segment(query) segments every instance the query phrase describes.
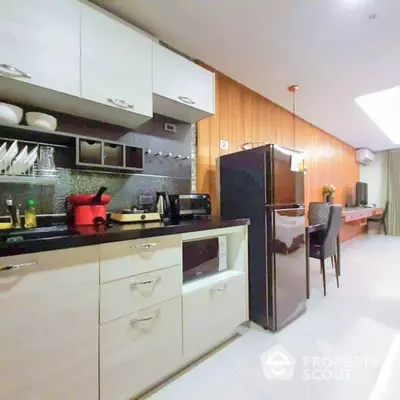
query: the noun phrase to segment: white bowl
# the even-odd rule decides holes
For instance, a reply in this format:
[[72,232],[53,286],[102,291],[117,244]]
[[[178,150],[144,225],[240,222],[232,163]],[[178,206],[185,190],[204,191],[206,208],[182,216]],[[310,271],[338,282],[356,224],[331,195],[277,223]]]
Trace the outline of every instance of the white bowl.
[[23,114],[23,109],[17,106],[1,102],[0,103],[0,123],[17,124],[21,122]]
[[50,115],[42,113],[34,112],[27,112],[26,115],[26,119],[27,123],[29,126],[47,130],[55,131],[56,127],[57,127],[57,119],[54,117]]

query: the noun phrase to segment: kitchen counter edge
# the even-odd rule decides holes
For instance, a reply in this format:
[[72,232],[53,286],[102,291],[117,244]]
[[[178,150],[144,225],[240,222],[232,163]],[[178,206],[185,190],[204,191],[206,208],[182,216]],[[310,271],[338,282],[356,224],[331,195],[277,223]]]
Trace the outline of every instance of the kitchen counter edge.
[[213,218],[208,220],[201,220],[181,223],[176,225],[170,224],[166,225],[162,223],[156,227],[148,227],[153,223],[144,224],[131,230],[127,230],[124,226],[115,224],[113,227],[102,232],[95,232],[79,234],[68,236],[63,236],[9,243],[0,243],[0,258],[3,257],[47,251],[65,249],[77,247],[97,245],[107,243],[131,240],[186,233],[209,230],[249,225],[251,221],[247,218],[241,219],[224,220],[217,218]]

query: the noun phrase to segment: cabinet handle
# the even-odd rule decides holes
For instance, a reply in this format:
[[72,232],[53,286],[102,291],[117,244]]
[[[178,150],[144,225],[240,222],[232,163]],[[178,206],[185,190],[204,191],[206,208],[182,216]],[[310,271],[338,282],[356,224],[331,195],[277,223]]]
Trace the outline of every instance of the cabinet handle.
[[190,97],[182,96],[178,96],[179,99],[183,102],[187,104],[193,105],[194,103],[195,105],[195,101],[189,98]]
[[138,245],[134,245],[130,247],[132,248],[136,248],[145,249],[152,248],[156,246],[157,246],[158,243],[145,243],[147,244]]
[[[10,75],[14,77],[18,77],[30,79],[32,77],[27,73],[26,73],[19,69],[10,65],[6,64],[0,64],[0,68],[7,70],[7,71]],[[0,74],[1,75],[2,75],[1,71]]]
[[18,264],[13,264],[2,267],[0,267],[0,273],[1,271],[14,270],[19,269],[24,267],[34,265],[39,263],[37,261],[33,261],[31,262],[24,263]]
[[226,286],[226,282],[224,285],[218,288],[214,288],[210,289],[210,292],[223,292],[225,290],[227,285]]
[[225,291],[225,290],[227,286],[227,284],[225,284],[221,287],[215,288],[210,289],[211,292],[220,292]]
[[119,107],[124,108],[134,108],[134,105],[130,103],[128,103],[124,100],[115,98],[108,98],[107,100],[111,103]]
[[161,281],[162,278],[159,276],[157,277],[152,279],[141,281],[136,281],[131,283],[131,287],[132,289],[136,286],[141,285],[145,285]]
[[161,310],[159,309],[152,314],[146,317],[134,319],[131,320],[130,323],[132,327],[139,322],[147,321],[152,319],[158,316],[161,312]]

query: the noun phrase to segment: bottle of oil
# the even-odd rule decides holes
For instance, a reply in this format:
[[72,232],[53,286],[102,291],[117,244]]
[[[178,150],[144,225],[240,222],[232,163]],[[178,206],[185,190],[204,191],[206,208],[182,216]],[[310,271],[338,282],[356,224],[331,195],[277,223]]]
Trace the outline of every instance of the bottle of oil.
[[27,204],[27,208],[25,211],[25,228],[36,228],[37,225],[36,218],[35,204],[34,200],[28,200]]

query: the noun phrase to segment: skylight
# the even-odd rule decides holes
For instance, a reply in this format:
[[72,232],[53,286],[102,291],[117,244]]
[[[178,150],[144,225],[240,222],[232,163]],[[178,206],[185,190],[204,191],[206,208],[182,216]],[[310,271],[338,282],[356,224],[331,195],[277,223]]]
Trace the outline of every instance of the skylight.
[[389,138],[394,144],[399,145],[400,143],[400,86],[398,86],[393,88],[362,96],[355,99],[357,103],[372,120]]

